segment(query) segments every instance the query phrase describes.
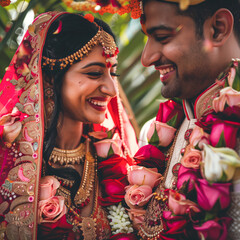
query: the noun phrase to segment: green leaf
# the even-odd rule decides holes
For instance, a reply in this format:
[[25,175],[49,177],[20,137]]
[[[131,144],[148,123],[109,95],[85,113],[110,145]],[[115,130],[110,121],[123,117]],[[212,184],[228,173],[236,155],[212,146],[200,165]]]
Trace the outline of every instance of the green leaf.
[[180,104],[182,104],[182,99],[178,98],[173,98],[170,100],[172,100],[177,103]]
[[222,175],[220,181],[221,182],[225,183],[226,181],[227,183],[227,178],[228,178],[226,173],[224,172],[226,171],[222,171]]
[[240,63],[237,68],[236,66],[236,73],[233,83],[232,88],[238,91],[240,91],[240,65],[239,67]]
[[149,144],[153,145],[154,146],[158,146],[159,144],[159,139],[158,134],[156,129],[156,125],[155,124],[154,132],[150,140],[149,139]]
[[220,136],[220,138],[216,146],[215,145],[216,149],[218,147],[226,147],[226,143],[224,135],[224,131],[223,130]]
[[179,193],[185,195],[186,196],[188,192],[189,184],[190,183],[190,179],[186,181],[185,181],[182,186],[179,190]]
[[175,127],[176,125],[178,114],[178,113],[168,121],[167,124],[172,127]]
[[110,156],[114,154],[114,152],[112,148],[112,147],[111,145],[108,152],[108,156]]
[[204,222],[214,219],[217,217],[218,217],[218,215],[222,209],[221,207],[220,200],[218,199],[213,207],[210,211],[206,212],[205,219],[204,217]]
[[115,132],[116,128],[114,128],[108,131],[107,132],[107,139],[112,139],[113,136]]

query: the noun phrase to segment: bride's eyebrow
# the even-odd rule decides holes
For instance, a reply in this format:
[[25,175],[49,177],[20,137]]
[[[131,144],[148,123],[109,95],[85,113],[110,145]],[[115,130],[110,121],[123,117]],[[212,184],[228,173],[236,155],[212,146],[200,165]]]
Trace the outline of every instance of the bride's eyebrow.
[[82,69],[83,69],[87,68],[91,66],[95,66],[106,67],[106,65],[104,63],[100,62],[92,62],[82,67]]

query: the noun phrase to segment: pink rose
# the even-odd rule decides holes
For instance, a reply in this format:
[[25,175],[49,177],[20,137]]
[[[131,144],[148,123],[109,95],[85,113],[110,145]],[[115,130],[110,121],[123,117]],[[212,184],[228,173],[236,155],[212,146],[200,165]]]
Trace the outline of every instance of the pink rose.
[[[237,134],[239,128],[240,127],[223,121],[218,123],[213,124],[212,129],[210,136],[210,142],[213,147],[217,146],[219,147],[224,147],[235,148],[236,144]],[[220,146],[218,144],[221,136],[223,133],[224,139],[224,144],[220,144],[222,145]]]
[[132,221],[135,226],[140,224],[143,223],[146,212],[146,210],[142,209],[127,209],[130,220]]
[[141,185],[147,185],[151,187],[152,189],[155,185],[156,186],[162,175],[159,173],[158,173],[156,168],[147,168],[140,166],[130,166],[128,172],[128,180],[131,186],[135,184],[140,186]]
[[[235,111],[237,113],[238,111],[238,116],[240,116],[239,113],[239,108],[235,110],[235,107],[230,107],[226,108],[226,109],[230,110],[227,112],[226,120],[223,120],[217,117],[216,115],[212,114],[208,114],[208,115],[201,118],[196,124],[201,127],[205,129],[206,131],[210,131],[210,135],[209,139],[211,144],[214,148],[218,143],[218,147],[224,147],[235,148],[236,144],[237,132],[240,127],[240,125],[239,118],[235,115]],[[224,142],[220,142],[221,136],[225,137],[223,138]],[[235,122],[235,116],[237,120]]]
[[95,148],[98,156],[102,158],[106,158],[111,155],[114,154],[121,156],[123,155],[122,148],[122,140],[120,139],[106,139],[94,143]]
[[226,104],[231,107],[234,106],[240,106],[240,92],[239,92],[235,90],[231,87],[225,87],[227,88],[223,88],[220,92],[220,96],[215,98],[213,101],[213,108],[215,111],[216,112],[223,112],[224,109]]
[[197,179],[199,180],[195,182],[195,186],[197,193],[197,201],[200,207],[206,211],[210,211],[219,200],[221,208],[220,210],[226,209],[229,206],[230,202],[230,189],[231,183],[214,183],[210,185],[205,179]]
[[126,188],[125,201],[127,205],[131,208],[135,208],[143,206],[147,203],[152,196],[152,189],[150,186],[146,185],[140,185],[142,186],[135,185],[131,185],[133,186],[127,186]]
[[200,211],[197,206],[197,204],[187,199],[186,198],[185,196],[173,190],[169,190],[169,194],[168,203],[169,209],[176,215],[181,215],[188,214],[188,213],[190,209],[194,211],[195,212],[200,212]]
[[160,146],[167,147],[172,141],[175,135],[176,129],[168,125],[168,124],[156,121],[153,121],[150,126],[147,136],[148,140],[151,144],[153,143],[151,139],[156,129],[158,137],[158,141],[156,143],[154,142],[156,144]]
[[46,200],[54,196],[55,196],[57,188],[60,186],[60,182],[55,178],[52,176],[45,176],[40,179],[40,195],[39,199],[42,200]]
[[184,183],[188,182],[189,180],[188,191],[190,191],[194,188],[194,184],[197,179],[201,177],[199,169],[187,168],[186,168],[182,165],[181,165],[178,172],[177,188],[180,189],[183,187]]
[[184,167],[189,168],[191,168],[198,169],[202,160],[202,156],[201,151],[194,149],[190,149],[187,153],[186,152],[181,160],[181,163]]
[[190,144],[195,147],[197,146],[198,147],[201,149],[203,148],[203,143],[208,144],[209,144],[209,134],[205,133],[203,129],[197,126],[196,125],[192,132],[189,139]]
[[149,144],[142,147],[138,150],[134,156],[134,160],[135,160],[137,165],[142,166],[149,168],[154,168],[156,167],[160,173],[163,173],[165,169],[165,155],[156,147],[150,144]]
[[231,219],[227,217],[223,217],[225,218],[222,218],[214,220],[210,220],[204,223],[200,226],[193,226],[196,231],[197,231],[199,235],[199,239],[214,240],[226,240],[227,238],[227,227],[230,225]]
[[67,210],[67,209],[64,203],[65,200],[63,196],[55,196],[48,199],[39,201],[39,213],[38,211],[39,216],[38,223],[51,222],[55,222],[59,220],[62,216],[66,214]]

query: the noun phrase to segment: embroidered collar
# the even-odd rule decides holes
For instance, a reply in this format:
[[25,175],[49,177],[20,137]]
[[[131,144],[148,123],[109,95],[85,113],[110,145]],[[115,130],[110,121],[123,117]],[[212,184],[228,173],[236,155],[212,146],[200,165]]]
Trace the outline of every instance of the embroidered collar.
[[185,114],[188,120],[193,119],[193,118],[200,119],[203,115],[208,113],[212,111],[213,110],[212,103],[214,98],[218,96],[220,91],[223,87],[216,83],[212,84],[212,85],[199,95],[195,102],[194,107],[194,113],[192,110],[190,106],[190,102],[185,99],[183,101],[183,106]]

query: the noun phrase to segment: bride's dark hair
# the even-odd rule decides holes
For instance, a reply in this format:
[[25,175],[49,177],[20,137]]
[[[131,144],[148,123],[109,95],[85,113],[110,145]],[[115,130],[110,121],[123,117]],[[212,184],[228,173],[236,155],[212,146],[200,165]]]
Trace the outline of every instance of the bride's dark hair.
[[[67,13],[60,16],[53,22],[48,31],[45,42],[42,55],[51,59],[58,59],[67,57],[80,49],[96,35],[98,28],[95,23],[89,21],[79,14],[73,14]],[[61,93],[63,78],[70,66],[63,69],[57,68],[52,69],[48,66],[44,66],[42,65],[44,80],[49,79],[53,85],[54,99],[54,109],[49,123],[47,129],[45,129],[45,133],[43,151],[43,156],[47,175],[54,175],[71,180],[76,181],[71,189],[71,199],[73,200],[76,193],[79,187],[81,179],[77,171],[71,168],[53,168],[48,164],[48,160],[56,142],[57,132],[57,127],[60,114],[62,110]],[[104,22],[95,18],[94,21],[115,39],[114,35],[109,26]],[[90,125],[86,124],[84,126],[83,133],[88,132]],[[60,32],[56,34],[56,31],[59,27],[61,21],[61,28]],[[76,62],[80,61],[79,58]]]

